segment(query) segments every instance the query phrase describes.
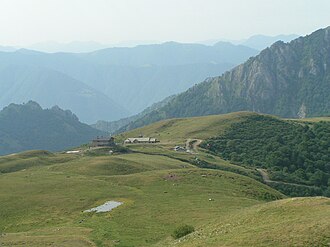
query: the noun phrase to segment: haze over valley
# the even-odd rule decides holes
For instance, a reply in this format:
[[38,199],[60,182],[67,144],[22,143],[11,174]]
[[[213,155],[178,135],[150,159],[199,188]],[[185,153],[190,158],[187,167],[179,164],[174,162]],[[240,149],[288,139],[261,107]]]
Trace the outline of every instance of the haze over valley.
[[[4,107],[10,103],[23,103],[30,99],[39,102],[44,107],[50,107],[54,105],[73,110],[83,122],[93,123],[99,120],[114,120],[138,113],[147,107],[169,96],[183,91],[207,77],[220,74],[256,54],[257,50],[243,46],[238,46],[227,43],[218,43],[213,46],[209,46],[194,44],[181,44],[172,42],[162,44],[139,46],[132,48],[111,48],[83,54],[63,53],[44,53],[23,49],[12,52],[0,52],[0,68],[3,81],[2,85],[6,90],[6,94],[0,98],[0,106]],[[93,111],[86,108],[88,100],[90,105],[94,103]],[[30,89],[17,88],[17,83]],[[101,109],[108,108],[107,114]],[[44,90],[51,86],[53,90]]]

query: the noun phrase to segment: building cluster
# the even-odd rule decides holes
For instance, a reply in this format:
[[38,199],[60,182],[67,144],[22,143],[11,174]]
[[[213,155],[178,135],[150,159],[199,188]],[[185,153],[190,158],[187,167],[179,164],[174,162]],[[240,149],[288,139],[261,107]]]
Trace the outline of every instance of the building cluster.
[[[109,147],[114,146],[116,145],[115,141],[113,137],[97,137],[97,138],[92,140],[91,145],[93,147]],[[138,137],[134,138],[127,138],[124,142],[124,144],[137,144],[142,143],[140,144],[147,143],[156,143],[160,141],[155,138],[149,137]]]
[[124,142],[125,144],[129,144],[146,143],[155,143],[159,142],[156,138],[148,137],[139,137],[135,138],[127,138]]

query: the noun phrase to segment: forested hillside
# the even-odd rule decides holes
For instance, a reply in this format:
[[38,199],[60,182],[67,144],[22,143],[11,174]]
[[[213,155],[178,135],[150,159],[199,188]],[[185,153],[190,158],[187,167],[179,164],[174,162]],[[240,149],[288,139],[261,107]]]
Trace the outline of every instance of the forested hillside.
[[[227,160],[245,166],[250,166],[267,169],[271,180],[280,181],[297,184],[312,186],[311,190],[306,188],[306,194],[315,194],[330,196],[330,122],[298,122],[281,120],[273,117],[261,115],[251,115],[245,117],[244,121],[233,123],[229,129],[222,135],[209,139],[202,143],[202,147],[209,150]],[[290,194],[297,193],[294,191],[290,191],[290,187],[286,188],[281,189]],[[303,195],[305,192],[299,192],[298,195]]]
[[65,111],[56,106],[50,109],[43,109],[35,102],[30,101],[28,103],[21,105],[12,104],[0,111],[0,155],[34,149],[48,150],[53,151],[59,151],[67,148],[84,144],[97,136],[103,135],[104,133],[80,122],[76,116],[69,110]]

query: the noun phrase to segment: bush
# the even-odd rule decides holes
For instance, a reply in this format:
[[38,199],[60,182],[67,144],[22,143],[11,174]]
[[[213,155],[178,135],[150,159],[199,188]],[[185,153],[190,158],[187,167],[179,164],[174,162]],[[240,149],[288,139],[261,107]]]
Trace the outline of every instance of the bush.
[[175,229],[172,235],[173,238],[177,239],[187,235],[191,233],[195,230],[193,226],[189,225],[182,225]]

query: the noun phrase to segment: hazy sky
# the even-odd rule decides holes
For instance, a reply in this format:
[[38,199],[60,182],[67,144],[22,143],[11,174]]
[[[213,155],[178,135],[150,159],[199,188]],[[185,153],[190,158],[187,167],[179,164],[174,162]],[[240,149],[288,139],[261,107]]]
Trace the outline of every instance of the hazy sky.
[[275,35],[280,34],[306,34],[323,27],[330,25],[330,0],[0,0],[0,45],[28,45],[34,43],[52,40],[60,42],[81,41],[96,41],[111,44],[124,41],[139,40],[193,42],[211,39],[242,39],[257,34]]

